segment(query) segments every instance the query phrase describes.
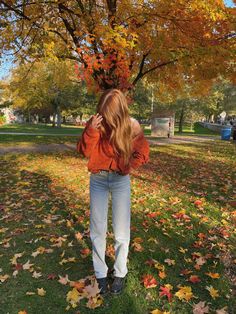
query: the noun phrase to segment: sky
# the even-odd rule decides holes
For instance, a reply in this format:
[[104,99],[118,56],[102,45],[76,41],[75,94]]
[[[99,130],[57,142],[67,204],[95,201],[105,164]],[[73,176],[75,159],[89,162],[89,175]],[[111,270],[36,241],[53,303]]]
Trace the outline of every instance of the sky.
[[[13,62],[12,64],[13,58],[9,56],[3,56],[3,58],[0,58],[0,79],[2,79],[8,75],[10,71],[13,66]],[[224,0],[226,5],[229,7],[231,7],[235,6],[232,0]]]

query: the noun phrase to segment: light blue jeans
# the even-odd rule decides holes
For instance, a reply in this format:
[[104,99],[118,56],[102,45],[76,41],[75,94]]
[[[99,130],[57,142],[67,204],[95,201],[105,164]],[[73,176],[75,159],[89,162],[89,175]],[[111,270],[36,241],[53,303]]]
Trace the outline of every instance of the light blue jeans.
[[92,244],[92,256],[94,269],[96,278],[102,278],[107,276],[108,268],[105,259],[107,228],[109,193],[111,191],[112,211],[112,224],[115,241],[114,247],[115,251],[114,275],[118,277],[125,277],[128,271],[127,264],[127,259],[129,250],[131,213],[130,209],[131,205],[130,192],[130,174],[123,175],[113,172],[107,172],[103,170],[96,174],[90,173],[90,237]]

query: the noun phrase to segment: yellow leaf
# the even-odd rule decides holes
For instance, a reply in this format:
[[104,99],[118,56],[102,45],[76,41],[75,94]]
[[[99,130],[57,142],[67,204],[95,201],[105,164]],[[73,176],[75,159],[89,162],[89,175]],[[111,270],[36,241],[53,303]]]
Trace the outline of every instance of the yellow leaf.
[[98,307],[101,306],[102,302],[103,304],[103,299],[100,295],[96,297],[90,297],[86,305],[88,308],[93,309]]
[[9,275],[5,274],[7,275],[0,275],[0,281],[2,282],[6,281],[9,277]]
[[183,249],[185,248],[181,247],[179,248],[179,252],[184,253],[188,251],[188,249]]
[[184,299],[188,301],[193,297],[193,293],[192,292],[191,287],[187,286],[180,286],[180,290],[174,294],[181,300],[183,300]]
[[38,295],[43,296],[47,293],[46,292],[43,288],[37,288]]
[[72,290],[67,293],[67,299],[66,297],[67,302],[69,302],[72,306],[74,308],[76,307],[78,302],[79,302],[80,298],[80,295],[77,289],[75,288],[72,289]]
[[209,292],[212,298],[215,299],[217,297],[219,297],[218,290],[215,289],[211,286],[207,286],[206,288]]
[[152,314],[170,314],[170,312],[163,311],[165,312],[158,310],[160,309],[154,309],[156,310],[152,310],[151,313]]

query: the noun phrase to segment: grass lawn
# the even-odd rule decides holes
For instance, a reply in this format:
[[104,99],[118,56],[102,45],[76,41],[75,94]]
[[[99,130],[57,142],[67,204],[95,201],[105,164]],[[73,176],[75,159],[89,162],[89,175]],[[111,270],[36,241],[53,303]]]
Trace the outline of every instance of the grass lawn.
[[193,129],[191,129],[189,125],[184,125],[182,133],[178,132],[178,126],[175,126],[175,134],[193,135],[207,135],[216,136],[220,136],[220,134],[211,130],[207,128],[205,128],[198,123],[195,123],[193,127]]
[[[60,128],[52,127],[51,125],[39,124],[10,124],[6,125],[0,126],[0,132],[21,133],[34,133],[40,135],[24,135],[4,134],[0,134],[0,144],[9,145],[13,144],[18,146],[22,145],[26,146],[33,143],[39,144],[50,143],[75,143],[78,139],[76,135],[80,136],[84,128],[80,126],[72,126],[64,125]],[[62,134],[75,134],[72,136],[65,136]],[[57,134],[57,136],[50,136],[45,134]]]
[[[76,135],[80,136],[82,134],[83,128],[82,126],[72,126],[64,125],[60,128],[52,127],[51,125],[39,124],[10,124],[8,125],[0,126],[0,132],[23,133],[34,133],[40,135],[24,135],[4,134],[0,134],[0,144],[9,145],[23,145],[25,146],[34,143],[40,144],[43,143],[75,143],[78,139]],[[175,131],[175,135],[181,135],[188,136],[194,135],[209,136],[214,136],[218,137],[221,135],[203,127],[196,123],[193,130],[191,132],[190,127],[186,126],[184,128],[183,133],[179,133],[176,127]],[[146,136],[151,136],[151,129],[144,126],[144,132]],[[65,136],[62,134],[72,134],[75,136]],[[57,136],[50,136],[45,134],[57,134]]]
[[17,123],[13,124],[8,124],[0,126],[0,131],[3,132],[8,132],[29,133],[47,133],[62,134],[66,133],[71,134],[77,134],[79,129],[83,128],[79,126],[69,125],[62,124],[61,128],[54,127],[53,128],[51,124],[41,124],[43,123],[35,124],[31,124],[27,123],[25,124],[20,124]]
[[[0,157],[0,174],[1,178],[0,193],[0,314],[8,314],[55,314],[74,313],[141,314],[150,313],[157,309],[166,313],[186,314],[193,313],[193,308],[209,307],[209,314],[224,308],[220,313],[234,313],[236,307],[235,290],[232,285],[236,260],[234,227],[236,218],[236,210],[227,201],[235,199],[236,190],[235,163],[236,146],[229,142],[217,141],[208,143],[162,146],[151,146],[150,162],[131,174],[132,192],[131,238],[128,265],[127,285],[122,295],[90,298],[93,270],[89,232],[89,175],[86,168],[87,160],[73,151],[39,154],[7,154]],[[111,221],[111,203],[109,203],[109,211],[106,258],[107,264],[111,268],[114,262],[114,240]]]

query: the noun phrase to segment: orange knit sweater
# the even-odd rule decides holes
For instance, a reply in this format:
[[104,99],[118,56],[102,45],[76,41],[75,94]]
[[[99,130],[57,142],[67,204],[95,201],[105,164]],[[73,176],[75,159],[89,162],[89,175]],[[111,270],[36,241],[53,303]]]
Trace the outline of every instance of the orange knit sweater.
[[89,159],[87,166],[89,171],[93,173],[97,173],[101,170],[107,170],[111,169],[119,172],[124,175],[128,174],[130,172],[131,168],[135,169],[145,163],[149,162],[149,154],[150,150],[148,141],[145,139],[144,135],[143,130],[133,138],[132,143],[133,152],[128,165],[125,165],[122,157],[118,158],[115,156],[114,151],[112,146],[107,139],[103,139],[101,136],[100,130],[92,127],[88,120],[81,137],[77,142],[77,151]]

